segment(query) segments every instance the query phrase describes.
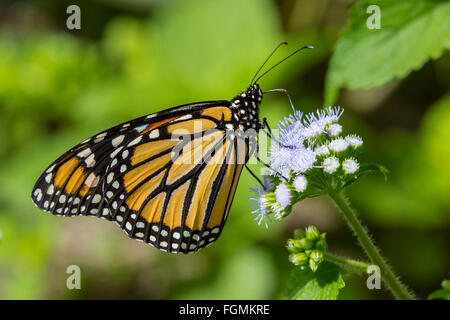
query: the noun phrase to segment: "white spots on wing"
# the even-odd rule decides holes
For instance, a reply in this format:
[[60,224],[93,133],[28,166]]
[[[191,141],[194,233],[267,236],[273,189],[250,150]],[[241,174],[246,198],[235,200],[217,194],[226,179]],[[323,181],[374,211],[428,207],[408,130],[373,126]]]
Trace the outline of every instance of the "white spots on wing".
[[85,206],[81,206],[80,211],[80,212],[84,212],[86,208]]
[[107,183],[111,183],[111,181],[112,181],[114,177],[114,173],[112,172],[110,172],[107,177]]
[[136,127],[135,130],[140,133],[140,132],[144,131],[147,127],[149,125],[143,125]]
[[123,148],[123,146],[120,147],[116,149],[116,150],[112,152],[110,156],[111,158],[115,158],[115,157]]
[[141,232],[139,232],[134,235],[139,238],[143,238],[144,234]]
[[189,247],[190,250],[192,250],[196,248],[196,245],[195,244],[191,244]]
[[168,243],[166,241],[162,241],[160,244],[160,246],[164,248],[167,247]]
[[89,168],[94,166],[96,162],[95,159],[95,155],[93,152],[90,156],[85,159],[86,166]]
[[124,163],[120,168],[120,172],[122,173],[126,171],[127,169],[127,167]]
[[108,198],[112,198],[114,194],[113,193],[112,191],[108,191],[106,194],[106,195]]
[[111,167],[115,166],[118,162],[117,158],[114,158],[111,163]]
[[130,218],[134,220],[135,218],[136,220],[136,214],[132,213],[134,214],[131,214]]
[[104,208],[102,212],[103,217],[104,216],[107,216],[109,213],[109,209],[108,208]]
[[112,185],[113,188],[117,189],[121,186],[120,185],[118,181],[114,181],[114,183]]
[[186,230],[186,231],[183,232],[183,236],[187,238],[188,237],[190,237],[190,232]]
[[122,158],[125,159],[128,157],[129,153],[128,149],[127,151],[126,149],[122,154]]
[[38,188],[38,190],[37,188],[34,192],[34,196],[35,196],[37,201],[40,201],[42,198],[42,190]]
[[116,216],[116,220],[119,222],[122,222],[123,221],[123,217],[121,216]]
[[73,202],[73,205],[76,205],[80,203],[80,199],[79,198],[75,198]]
[[96,215],[98,213],[98,209],[91,209],[90,212],[91,214]]
[[196,241],[200,240],[200,239],[199,235],[195,234],[195,236],[194,234],[192,238]]
[[179,245],[177,244],[179,243],[172,243],[172,245],[171,245],[173,249],[177,249]]
[[153,231],[158,232],[159,231],[159,227],[155,225],[153,225],[152,228]]
[[49,167],[46,171],[46,173],[48,173],[52,171],[56,165],[57,164],[53,164],[53,165]]
[[104,137],[98,137],[94,139],[94,143],[97,143],[102,141],[103,139],[104,141]]
[[131,231],[132,227],[131,223],[129,222],[127,222],[125,226],[126,229],[130,231]]
[[101,196],[100,194],[97,194],[93,197],[92,202],[93,203],[95,204],[100,202],[102,197]]
[[54,192],[54,186],[53,185],[49,185],[48,189],[47,190],[47,194],[52,195]]
[[59,198],[59,203],[64,203],[66,200],[66,196],[65,195],[61,195]]
[[113,209],[117,209],[117,205],[118,206],[116,201],[115,200],[112,204]]
[[72,215],[73,214],[77,213],[77,208],[73,208],[71,211]]
[[182,244],[181,242],[181,247],[182,249],[186,249],[187,245],[187,244],[183,242]]
[[151,242],[155,242],[156,241],[156,237],[152,235],[149,237],[149,239]]
[[130,142],[127,146],[128,147],[133,146],[137,144],[141,141],[142,137],[142,135],[139,136]]
[[77,154],[78,157],[83,158],[84,158],[90,155],[92,152],[90,148],[87,148],[83,150]]
[[149,115],[145,118],[149,119],[154,117],[158,114],[156,113],[154,113]]
[[191,114],[187,114],[183,116],[178,118],[179,119],[175,119],[178,121],[185,120],[192,118],[192,115]]
[[43,208],[48,208],[49,206],[49,201],[46,200],[43,205],[45,207]]
[[173,236],[174,239],[180,239],[180,233],[178,232],[174,232],[172,236]]
[[169,234],[168,233],[166,230],[162,230],[161,233],[162,236],[165,237]]
[[93,172],[91,172],[87,178],[86,177],[85,183],[89,188],[93,188],[97,186],[100,179],[100,176],[97,175]]
[[119,146],[123,141],[125,136],[123,135],[121,135],[117,137],[112,140],[112,145],[115,147]]
[[131,126],[130,125],[130,123],[126,123],[121,126],[124,128]]
[[219,232],[221,230],[217,227],[211,230],[212,235],[213,234],[215,234]]
[[122,205],[119,209],[121,212],[125,212],[126,210],[127,209],[123,206]]
[[144,228],[145,224],[142,222],[137,222],[136,227],[139,228]]
[[50,183],[53,175],[52,173],[48,173],[45,178],[45,181],[48,183]]
[[62,212],[62,208],[59,208],[55,211],[59,214],[63,213]]
[[157,129],[152,130],[149,134],[149,138],[154,139],[154,138],[158,138],[159,136],[159,130]]

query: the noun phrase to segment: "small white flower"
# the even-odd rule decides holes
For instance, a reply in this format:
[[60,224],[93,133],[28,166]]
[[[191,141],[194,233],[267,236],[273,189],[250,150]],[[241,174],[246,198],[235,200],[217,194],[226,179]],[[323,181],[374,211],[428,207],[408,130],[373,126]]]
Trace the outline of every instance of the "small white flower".
[[298,175],[294,180],[293,184],[297,192],[303,192],[307,187],[307,178],[302,175]]
[[324,171],[331,174],[337,170],[340,164],[338,159],[334,157],[328,157],[330,158],[326,158],[323,162],[323,167]]
[[339,135],[342,131],[342,127],[341,125],[337,123],[333,123],[326,129],[326,133],[330,136],[333,137]]
[[330,153],[329,149],[327,145],[322,145],[318,147],[317,147],[315,151],[315,153],[319,156],[324,155],[328,155]]
[[280,183],[276,188],[274,194],[275,192],[276,199],[278,203],[283,209],[290,205],[291,201],[291,195],[290,191],[287,186],[283,183]]
[[345,138],[345,139],[352,147],[357,148],[363,144],[363,139],[358,136],[354,135],[350,135]]
[[335,152],[341,152],[345,150],[349,145],[349,143],[344,139],[342,138],[338,138],[330,142],[328,146],[329,148],[330,149]]
[[352,174],[356,172],[359,168],[359,164],[356,160],[352,159],[346,159],[343,163],[343,168],[346,174]]
[[263,222],[265,225],[268,229],[268,225],[267,221],[271,222],[268,209],[269,206],[267,201],[265,192],[261,189],[251,188],[251,190],[256,194],[250,197],[251,202],[252,200],[252,205],[253,209],[251,213],[255,215],[254,221],[255,219],[260,226]]

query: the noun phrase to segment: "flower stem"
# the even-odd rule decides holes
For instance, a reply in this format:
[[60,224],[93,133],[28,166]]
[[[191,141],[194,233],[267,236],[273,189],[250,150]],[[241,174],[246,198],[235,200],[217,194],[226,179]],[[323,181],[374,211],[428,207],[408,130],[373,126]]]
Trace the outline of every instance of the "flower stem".
[[405,300],[412,300],[416,298],[410,293],[406,287],[393,272],[392,270],[380,253],[378,249],[374,244],[367,232],[359,220],[355,211],[350,206],[342,191],[338,193],[330,191],[329,195],[332,199],[337,207],[342,213],[345,219],[358,239],[362,247],[373,264],[377,265],[380,269],[382,274],[382,278],[385,284],[390,290],[396,299]]
[[358,272],[363,272],[365,273],[369,264],[364,262],[359,261],[344,257],[340,256],[328,252],[324,252],[324,259],[328,261],[342,266]]

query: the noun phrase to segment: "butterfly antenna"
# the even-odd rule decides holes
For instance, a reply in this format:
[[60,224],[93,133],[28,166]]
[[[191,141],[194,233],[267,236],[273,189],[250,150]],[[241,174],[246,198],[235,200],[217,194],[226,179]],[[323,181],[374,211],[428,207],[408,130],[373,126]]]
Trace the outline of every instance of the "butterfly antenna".
[[303,46],[292,53],[285,58],[280,61],[267,70],[255,80],[255,83],[265,75],[273,69],[279,65],[283,62],[291,57],[300,51],[304,49],[312,49],[315,47],[311,46]]
[[279,43],[266,59],[262,65],[259,68],[253,77],[251,81],[250,86],[253,84],[253,81],[264,66],[273,55],[278,49],[279,47],[283,45],[287,45],[288,43],[285,41],[283,41]]

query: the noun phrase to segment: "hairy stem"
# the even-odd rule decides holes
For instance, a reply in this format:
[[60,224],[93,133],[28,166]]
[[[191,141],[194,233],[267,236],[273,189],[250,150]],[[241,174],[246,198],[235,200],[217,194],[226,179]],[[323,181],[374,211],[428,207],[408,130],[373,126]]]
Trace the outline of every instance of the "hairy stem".
[[395,274],[380,253],[378,249],[374,244],[367,232],[359,220],[355,211],[350,206],[342,191],[338,193],[332,191],[328,194],[332,199],[337,207],[342,213],[348,224],[358,239],[360,244],[373,264],[377,265],[380,269],[382,274],[382,280],[396,298],[402,300],[413,300],[415,298],[408,290]]
[[327,261],[340,265],[345,268],[346,268],[360,272],[365,273],[369,264],[359,261],[344,257],[340,256],[328,252],[324,252],[324,259]]

